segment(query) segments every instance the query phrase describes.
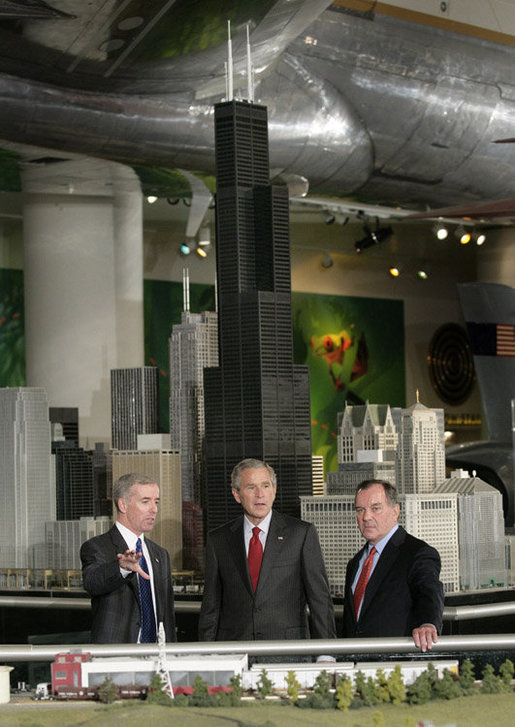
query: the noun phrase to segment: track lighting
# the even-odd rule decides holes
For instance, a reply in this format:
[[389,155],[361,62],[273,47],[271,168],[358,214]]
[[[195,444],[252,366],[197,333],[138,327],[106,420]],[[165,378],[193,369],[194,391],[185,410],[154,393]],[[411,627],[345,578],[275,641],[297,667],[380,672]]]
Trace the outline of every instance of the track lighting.
[[324,220],[325,224],[329,225],[334,223],[336,218],[335,217],[333,214],[329,213],[327,213],[324,218]]
[[368,225],[364,225],[365,236],[361,240],[354,242],[354,246],[357,253],[359,253],[368,248],[385,241],[393,234],[393,229],[389,227],[380,228],[378,219],[376,222],[376,229],[372,231]]
[[148,204],[153,204],[157,201],[158,197],[154,195],[148,195],[146,198]]
[[476,242],[477,245],[479,246],[483,245],[486,240],[486,235],[483,233],[477,233]]
[[389,273],[392,277],[397,278],[401,275],[401,271],[400,267],[393,265],[389,268]]

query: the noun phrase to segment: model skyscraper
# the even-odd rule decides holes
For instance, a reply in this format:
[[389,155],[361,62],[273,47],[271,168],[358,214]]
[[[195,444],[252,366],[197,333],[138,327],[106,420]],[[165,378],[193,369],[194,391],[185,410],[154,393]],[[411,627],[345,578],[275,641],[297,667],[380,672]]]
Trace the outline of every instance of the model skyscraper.
[[112,448],[125,450],[137,449],[137,434],[152,434],[158,432],[159,371],[157,367],[145,366],[136,368],[116,369],[111,370],[111,410],[112,432]]
[[309,384],[308,367],[293,365],[288,192],[286,188],[269,184],[267,108],[251,103],[233,100],[215,105],[217,267],[220,362],[218,368],[205,369],[206,475],[206,504],[208,528],[215,527],[240,511],[230,492],[229,477],[233,466],[244,457],[255,457],[266,460],[275,468],[278,478],[277,504],[281,511],[296,515],[300,512],[299,495],[311,495],[312,477]]
[[33,387],[0,388],[0,482],[1,502],[0,533],[0,567],[23,568],[46,567],[45,556],[45,522],[56,519],[56,491],[54,457],[51,453],[51,429],[48,399],[44,389]]

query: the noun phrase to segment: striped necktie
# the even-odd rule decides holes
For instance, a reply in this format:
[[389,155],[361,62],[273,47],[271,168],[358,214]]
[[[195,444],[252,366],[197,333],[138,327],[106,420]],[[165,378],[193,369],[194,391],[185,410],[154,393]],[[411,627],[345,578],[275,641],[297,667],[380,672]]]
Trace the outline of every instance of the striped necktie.
[[368,582],[372,566],[375,552],[377,552],[375,546],[372,547],[364,563],[357,583],[355,589],[353,599],[356,618],[358,618],[360,608]]

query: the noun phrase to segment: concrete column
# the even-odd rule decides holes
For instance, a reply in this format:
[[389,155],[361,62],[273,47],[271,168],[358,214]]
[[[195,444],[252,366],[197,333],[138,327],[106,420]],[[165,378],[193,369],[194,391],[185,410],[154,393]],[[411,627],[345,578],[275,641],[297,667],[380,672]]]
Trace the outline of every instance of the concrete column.
[[141,197],[134,172],[119,165],[85,158],[80,160],[27,168],[23,173],[24,208],[26,380],[28,386],[41,386],[47,390],[50,406],[79,406],[81,444],[92,446],[95,441],[110,443],[110,369],[125,366],[141,366],[143,361],[142,238]]

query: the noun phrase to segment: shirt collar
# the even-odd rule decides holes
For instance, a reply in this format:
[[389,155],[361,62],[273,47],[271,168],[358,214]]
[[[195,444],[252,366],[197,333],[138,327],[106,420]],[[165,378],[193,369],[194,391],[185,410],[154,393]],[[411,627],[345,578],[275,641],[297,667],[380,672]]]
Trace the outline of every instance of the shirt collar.
[[[390,539],[399,527],[397,523],[392,528],[384,537],[375,544],[376,550],[380,556],[382,552],[386,546]],[[366,551],[367,555],[370,551],[372,546],[369,542],[367,545]]]
[[[261,531],[267,536],[270,525],[272,514],[272,509],[268,514],[258,525]],[[255,526],[254,524],[250,522],[246,515],[244,515],[244,529],[246,533],[252,534],[252,531]]]
[[137,541],[139,536],[143,544],[144,538],[144,534],[137,535],[132,531],[118,521],[115,522],[116,526],[127,544],[129,550],[135,550]]

